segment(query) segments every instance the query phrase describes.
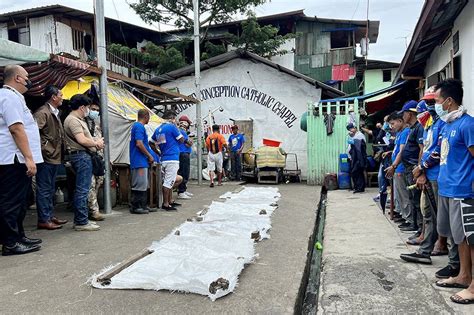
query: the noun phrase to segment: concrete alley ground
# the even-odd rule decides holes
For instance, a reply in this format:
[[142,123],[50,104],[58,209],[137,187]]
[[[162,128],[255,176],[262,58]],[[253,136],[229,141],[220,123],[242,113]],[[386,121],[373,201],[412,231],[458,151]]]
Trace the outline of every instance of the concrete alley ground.
[[[43,249],[35,253],[19,256],[0,257],[0,314],[85,314],[221,314],[225,313],[292,314],[306,263],[309,238],[313,231],[320,191],[317,187],[300,184],[277,185],[282,195],[279,206],[272,216],[271,238],[255,245],[259,257],[255,263],[246,267],[240,276],[239,285],[233,293],[214,302],[204,296],[165,291],[121,290],[103,290],[93,289],[85,283],[91,275],[112,264],[122,261],[170,233],[173,229],[224,193],[241,187],[234,183],[227,183],[223,186],[211,189],[207,186],[190,185],[189,190],[196,195],[191,201],[185,201],[177,213],[158,212],[145,215],[131,215],[126,208],[117,209],[103,222],[98,222],[102,229],[98,232],[77,232],[72,229],[72,223],[68,223],[63,229],[55,231],[35,230],[36,216],[35,211],[29,211],[25,224],[29,236],[43,239]],[[59,213],[60,218],[72,219],[72,213]]]
[[416,248],[404,244],[410,234],[400,233],[398,229],[388,218],[383,216],[379,208],[372,199],[377,193],[377,189],[369,189],[367,193],[354,195],[350,192],[341,190],[328,192],[328,196],[323,255],[323,270],[321,276],[321,282],[319,304],[319,313],[324,314],[338,313],[411,314],[474,314],[474,305],[457,305],[449,300],[449,296],[455,293],[459,289],[442,289],[435,286],[435,271],[447,265],[447,256],[432,257],[433,265],[425,265],[406,263],[399,258],[399,254],[413,252]]

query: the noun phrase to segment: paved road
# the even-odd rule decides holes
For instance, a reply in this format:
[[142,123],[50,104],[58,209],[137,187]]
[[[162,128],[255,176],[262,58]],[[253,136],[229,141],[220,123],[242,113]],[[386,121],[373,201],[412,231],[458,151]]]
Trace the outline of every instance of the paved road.
[[328,197],[323,259],[322,285],[320,289],[319,313],[326,314],[346,312],[350,313],[431,314],[474,314],[474,306],[459,306],[449,301],[449,296],[458,291],[434,287],[435,278],[434,274],[436,270],[446,265],[447,257],[433,257],[433,266],[420,265],[403,262],[399,257],[400,253],[412,253],[416,248],[406,246],[405,241],[410,234],[402,234],[388,218],[384,217],[371,198],[377,193],[375,189],[370,189],[368,193],[354,195],[346,190],[330,191]]
[[[0,257],[0,313],[28,313],[33,314],[70,313],[183,314],[216,314],[229,313],[292,314],[305,264],[309,237],[314,226],[315,212],[319,198],[319,188],[299,184],[279,185],[282,198],[272,218],[271,239],[258,244],[256,250],[260,255],[257,261],[245,269],[241,275],[239,285],[234,293],[212,303],[207,297],[192,294],[131,290],[95,290],[85,284],[88,278],[108,265],[116,263],[138,252],[149,245],[154,240],[159,240],[182,222],[223,193],[239,187],[229,182],[225,186],[212,189],[191,185],[190,190],[196,194],[193,201],[187,201],[177,214],[160,212],[141,216],[129,214],[127,209],[122,209],[116,214],[110,216],[101,224],[101,232],[74,232],[70,223],[59,231],[39,231],[34,228],[36,215],[30,212],[27,219],[27,228],[31,237],[41,237],[44,241],[44,248],[37,253],[12,257]],[[64,213],[65,218],[71,219],[71,213]]]

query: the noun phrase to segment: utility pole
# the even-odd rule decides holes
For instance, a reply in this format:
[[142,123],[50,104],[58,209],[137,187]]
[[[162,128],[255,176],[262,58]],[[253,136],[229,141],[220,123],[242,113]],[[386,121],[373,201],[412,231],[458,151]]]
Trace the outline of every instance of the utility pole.
[[109,136],[108,109],[107,77],[106,56],[105,25],[104,2],[103,0],[94,0],[95,33],[96,40],[97,60],[98,67],[101,71],[99,82],[99,86],[101,122],[101,127],[105,144],[104,152],[105,168],[105,174],[103,187],[104,205],[104,210],[106,214],[110,214],[112,212],[111,199],[111,180]]
[[197,160],[198,180],[198,184],[201,185],[202,183],[202,122],[201,103],[200,80],[200,40],[199,5],[199,0],[193,0],[194,24],[194,54],[195,76],[195,99],[199,100],[196,106],[196,116],[197,138]]

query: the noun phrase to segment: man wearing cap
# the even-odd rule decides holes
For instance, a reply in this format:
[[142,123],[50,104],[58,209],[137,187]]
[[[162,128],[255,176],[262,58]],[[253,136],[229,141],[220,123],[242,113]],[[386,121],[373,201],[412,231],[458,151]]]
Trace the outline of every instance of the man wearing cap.
[[231,159],[231,178],[237,181],[241,181],[242,161],[241,156],[245,141],[244,136],[238,132],[238,126],[234,125],[230,128],[232,129],[232,133],[229,137],[228,141],[230,149]]
[[[410,129],[408,136],[407,141],[401,156],[402,162],[405,168],[405,175],[408,186],[416,185],[416,180],[413,174],[413,169],[417,167],[420,164],[423,151],[423,128],[417,119],[417,111],[416,109],[418,102],[411,100],[406,102],[402,109],[399,113],[403,115],[403,119]],[[411,225],[401,229],[404,231],[411,231],[415,232],[422,229],[422,219],[420,205],[421,191],[415,188],[411,188],[409,191],[409,198],[412,209],[411,215],[412,217],[410,221]],[[391,167],[395,168],[399,165],[392,165]]]
[[[415,167],[412,174],[415,176],[418,188],[422,190],[420,203],[424,221],[424,231],[420,235],[417,233],[406,242],[411,245],[420,245],[419,249],[415,252],[411,254],[401,254],[400,257],[404,260],[410,262],[431,264],[431,260],[430,256],[433,254],[438,255],[447,253],[447,249],[439,247],[437,253],[432,253],[439,235],[436,230],[436,223],[437,211],[436,200],[438,193],[438,187],[437,180],[439,172],[439,154],[440,148],[438,144],[438,139],[445,123],[439,118],[434,109],[434,91],[429,88],[417,106],[417,119],[424,129],[423,138],[423,150],[420,164]],[[457,258],[457,264],[453,267],[459,268],[459,262]],[[438,158],[431,158],[436,155]]]
[[189,179],[190,173],[190,156],[192,149],[193,141],[188,137],[189,128],[192,123],[190,119],[186,115],[182,115],[179,119],[179,126],[180,132],[184,139],[184,142],[179,144],[180,149],[179,162],[179,168],[178,173],[183,179],[181,183],[178,187],[178,199],[190,199],[194,194],[187,192],[187,183]]
[[354,190],[353,193],[361,193],[365,191],[365,177],[364,172],[366,168],[367,164],[366,144],[366,140],[364,135],[357,128],[352,122],[347,125],[347,129],[349,132],[348,147],[348,151],[351,161],[351,175],[354,186]]

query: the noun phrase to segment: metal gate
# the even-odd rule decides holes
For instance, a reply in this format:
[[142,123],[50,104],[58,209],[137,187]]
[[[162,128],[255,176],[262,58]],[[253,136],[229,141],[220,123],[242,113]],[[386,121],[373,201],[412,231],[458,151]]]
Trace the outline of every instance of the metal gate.
[[[325,100],[315,104],[309,104],[308,108],[307,123],[307,134],[308,174],[308,185],[322,185],[326,173],[337,173],[339,166],[339,154],[347,152],[347,131],[346,127],[350,117],[349,110],[353,110],[355,114],[354,116],[357,127],[359,122],[359,104],[357,98],[352,98],[344,100]],[[325,115],[333,113],[335,117],[333,128],[333,133],[328,136],[325,121]]]

